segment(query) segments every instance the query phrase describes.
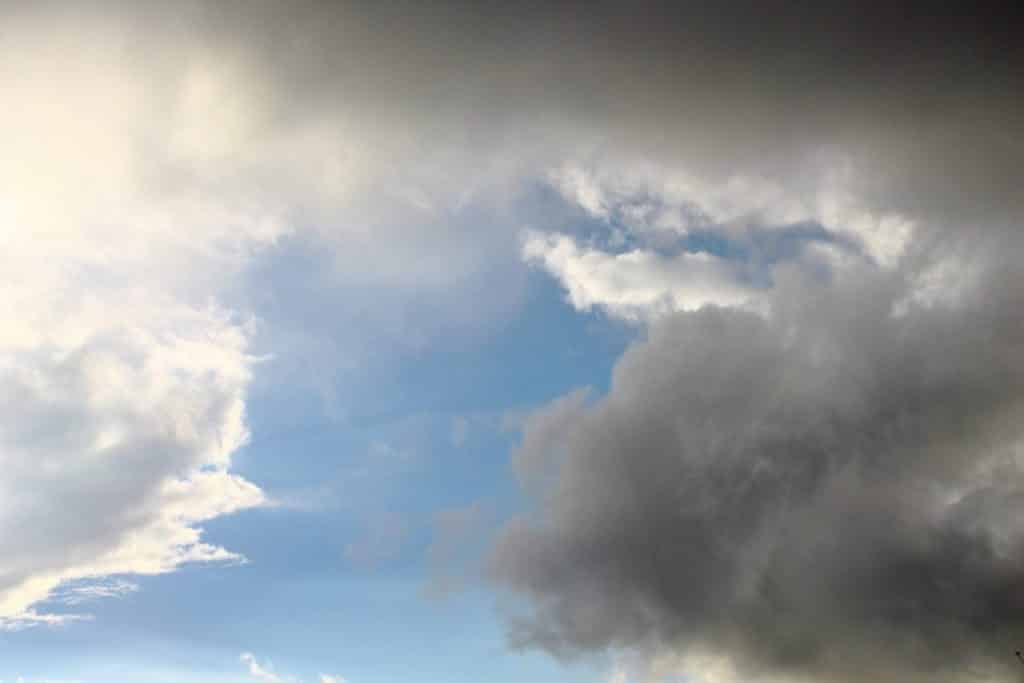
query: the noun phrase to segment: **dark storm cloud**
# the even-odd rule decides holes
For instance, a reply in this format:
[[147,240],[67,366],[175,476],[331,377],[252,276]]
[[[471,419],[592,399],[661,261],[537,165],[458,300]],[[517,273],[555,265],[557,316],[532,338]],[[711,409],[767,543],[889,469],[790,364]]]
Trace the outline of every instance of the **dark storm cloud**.
[[615,153],[647,156],[714,175],[756,171],[784,177],[790,183],[813,183],[822,169],[808,162],[824,151],[838,150],[859,169],[860,190],[879,208],[898,210],[944,222],[1013,217],[1021,207],[1014,177],[1024,149],[1016,130],[1024,120],[1024,51],[1015,35],[1009,5],[906,3],[569,3],[430,4],[308,5],[308,12],[282,7],[274,19],[250,19],[244,41],[260,34],[269,67],[302,102],[312,97],[338,101],[426,137],[488,150],[512,145],[521,154],[572,154],[576,145],[601,144]]
[[269,85],[263,92],[281,118],[340,114],[365,121],[381,139],[405,139],[419,155],[432,147],[466,150],[472,156],[514,157],[520,162],[550,162],[597,144],[617,155],[650,157],[712,175],[757,172],[784,177],[789,184],[813,184],[823,169],[814,160],[837,152],[856,167],[858,188],[875,206],[957,223],[1012,219],[1022,207],[1015,176],[1023,151],[1019,131],[1024,117],[1024,49],[1016,38],[1012,3],[799,3],[774,1],[734,3],[428,3],[237,2],[131,5],[112,15],[109,5],[67,4],[81,15],[104,14],[127,28],[131,59],[149,55],[158,69],[174,63],[173,55],[161,54],[161,35],[192,52],[215,50],[246,58]]
[[959,680],[977,671],[1006,678],[1015,642],[1024,636],[1024,485],[1017,452],[1024,433],[1024,333],[1016,313],[1024,296],[1020,277],[1003,273],[980,283],[957,307],[911,308],[899,317],[890,313],[901,288],[894,278],[863,277],[816,292],[794,283],[781,287],[772,318],[716,308],[674,316],[652,326],[649,339],[632,347],[618,363],[609,394],[586,409],[576,399],[557,403],[528,422],[517,461],[527,476],[557,468],[558,476],[533,489],[540,500],[536,518],[519,520],[506,531],[491,561],[496,580],[530,597],[536,611],[511,623],[513,641],[563,654],[615,647],[666,648],[711,647],[737,661],[742,673],[805,675],[814,680]]

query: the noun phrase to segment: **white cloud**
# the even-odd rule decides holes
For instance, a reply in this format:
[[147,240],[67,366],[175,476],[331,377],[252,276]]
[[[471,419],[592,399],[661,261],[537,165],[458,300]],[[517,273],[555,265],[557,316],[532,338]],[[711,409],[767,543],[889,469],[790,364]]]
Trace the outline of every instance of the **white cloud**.
[[83,582],[78,584],[70,584],[63,586],[51,595],[51,600],[58,603],[72,606],[103,598],[123,597],[131,594],[139,590],[139,585],[119,578],[109,578]]
[[633,161],[603,159],[591,164],[569,162],[553,170],[549,176],[551,182],[567,200],[574,202],[597,219],[617,219],[636,232],[663,230],[684,233],[696,229],[747,220],[778,224],[791,223],[806,219],[810,212],[805,203],[785,191],[782,186],[764,177],[752,175],[736,175],[723,180],[713,181],[680,169]]
[[[261,664],[252,653],[246,652],[240,655],[241,662],[245,665],[247,671],[253,679],[267,683],[301,683],[298,678],[277,674],[269,664],[265,663]],[[318,683],[348,683],[347,679],[337,675],[319,674],[317,678]]]
[[798,225],[820,226],[817,238],[804,238],[796,252],[785,257],[799,267],[824,268],[835,273],[851,273],[868,264],[888,270],[896,268],[914,234],[915,223],[902,215],[869,210],[855,192],[857,180],[850,164],[838,155],[823,155],[814,163],[807,163],[809,180],[792,175],[784,183],[762,175],[738,173],[717,178],[692,174],[682,168],[603,157],[592,163],[566,162],[549,173],[548,180],[563,197],[603,224],[610,247],[628,249],[614,254],[592,246],[581,246],[568,235],[529,233],[522,251],[525,259],[546,269],[566,287],[572,304],[583,311],[598,306],[619,317],[635,321],[671,311],[692,310],[708,304],[757,307],[761,292],[743,281],[736,262],[703,253],[682,252],[666,257],[658,248],[678,248],[683,238],[697,230],[741,246],[770,276],[783,245],[780,231]]
[[[86,615],[49,614],[39,606],[51,598],[68,606],[89,598],[127,594],[135,584],[109,582],[103,577],[165,573],[192,562],[239,562],[239,555],[202,541],[202,522],[265,502],[259,487],[230,472],[232,454],[246,441],[245,402],[252,364],[245,320],[214,303],[219,284],[238,270],[252,251],[270,243],[286,229],[272,204],[258,205],[230,192],[214,196],[195,184],[173,189],[158,177],[185,169],[173,162],[177,152],[152,150],[173,131],[187,128],[187,113],[177,114],[176,98],[191,90],[190,79],[159,81],[120,54],[117,31],[55,25],[45,32],[14,32],[25,41],[0,60],[0,140],[6,152],[0,160],[0,284],[0,403],[6,416],[0,429],[0,628],[14,629],[81,619]],[[205,134],[218,139],[226,125],[213,121]]]
[[524,243],[523,254],[527,261],[542,266],[564,285],[574,308],[585,311],[598,306],[617,316],[630,320],[641,320],[657,314],[682,310],[695,310],[705,305],[738,306],[754,302],[758,295],[757,290],[741,282],[733,266],[726,261],[709,254],[684,252],[671,256],[664,256],[653,251],[638,249],[618,254],[579,246],[574,239],[566,235],[543,235],[530,232]]
[[[26,12],[9,17],[0,69],[0,275],[0,400],[5,412],[0,439],[0,628],[17,628],[83,619],[86,615],[48,614],[44,602],[125,594],[102,588],[109,576],[160,574],[194,562],[240,562],[243,557],[202,541],[202,522],[268,502],[259,487],[231,472],[232,454],[249,438],[244,414],[255,362],[250,353],[255,321],[222,303],[254,257],[301,229],[337,260],[337,283],[416,288],[451,285],[479,256],[456,231],[436,230],[473,189],[450,171],[465,160],[457,153],[407,165],[410,137],[346,106],[324,106],[290,97],[288,79],[276,79],[254,50],[212,37],[153,9],[122,13]],[[448,258],[423,259],[424,250],[456,243]],[[427,221],[429,229],[412,233],[406,226]]]
[[744,231],[749,224],[776,226],[808,222],[818,223],[837,236],[859,244],[866,254],[882,267],[894,268],[914,233],[914,221],[897,213],[872,211],[858,196],[856,176],[850,163],[839,155],[826,155],[806,171],[813,179],[805,181],[793,176],[784,183],[765,176],[739,173],[717,179],[690,173],[682,168],[610,159],[588,164],[569,162],[549,173],[550,182],[567,200],[576,204],[597,219],[619,222],[633,232],[642,235],[662,231],[683,234],[700,228],[736,233]]
[[295,680],[282,678],[273,672],[269,665],[261,665],[252,653],[245,652],[240,655],[240,660],[246,667],[247,671],[254,679],[268,683],[285,683],[286,680]]
[[[63,583],[120,574],[159,574],[189,562],[237,561],[239,556],[202,542],[199,524],[206,520],[264,502],[260,489],[228,471],[231,455],[248,437],[244,422],[244,391],[250,377],[243,333],[214,312],[166,309],[163,324],[131,316],[131,309],[124,306],[122,319],[81,329],[82,341],[56,337],[40,349],[6,348],[0,356],[0,403],[9,417],[0,428],[0,450],[4,473],[0,480],[0,492],[5,502],[0,517],[0,532],[5,548],[0,564],[0,622],[23,623],[34,613],[32,608]],[[110,297],[109,306],[117,307],[117,297]]]

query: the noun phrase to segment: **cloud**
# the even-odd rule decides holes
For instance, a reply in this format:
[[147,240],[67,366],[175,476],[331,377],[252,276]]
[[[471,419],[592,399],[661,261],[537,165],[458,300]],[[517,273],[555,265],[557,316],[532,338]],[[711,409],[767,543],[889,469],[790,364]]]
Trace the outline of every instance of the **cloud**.
[[[508,527],[490,560],[495,580],[527,598],[532,609],[509,620],[511,642],[564,654],[628,647],[656,655],[721,657],[739,680],[858,681],[966,680],[978,674],[1009,681],[1020,601],[1024,484],[1019,456],[1024,392],[1024,338],[1016,321],[1023,283],[1006,258],[989,253],[982,272],[957,300],[893,307],[905,294],[908,279],[871,268],[827,286],[810,287],[798,277],[780,286],[767,316],[713,307],[659,318],[618,363],[609,392],[591,405],[567,398],[528,420],[517,459],[538,509]],[[705,680],[731,680],[720,672]]]
[[[6,550],[0,563],[0,618],[22,624],[32,608],[63,583],[123,574],[155,574],[170,571],[184,563],[238,561],[239,556],[201,541],[201,522],[264,502],[260,489],[228,471],[231,455],[248,437],[244,422],[244,391],[250,377],[243,333],[216,312],[171,306],[134,316],[131,304],[111,295],[104,303],[118,309],[119,317],[92,319],[91,302],[65,297],[67,334],[56,334],[60,325],[33,329],[47,338],[27,348],[8,343],[0,367],[0,401],[10,419],[0,431],[4,466],[0,487],[6,502],[0,525]],[[44,295],[32,300],[38,313],[51,303]]]
[[[102,586],[109,576],[168,573],[187,563],[240,562],[245,558],[201,540],[204,521],[267,503],[260,488],[231,471],[232,456],[248,439],[245,411],[254,369],[253,340],[262,327],[250,297],[236,292],[255,262],[300,233],[330,254],[334,276],[321,285],[403,290],[446,286],[477,264],[476,247],[447,226],[447,216],[470,188],[450,189],[446,173],[427,172],[432,163],[454,169],[442,155],[410,164],[417,143],[375,127],[375,118],[320,103],[314,93],[291,98],[291,79],[266,68],[259,31],[224,26],[217,7],[187,2],[171,17],[154,3],[100,8],[43,6],[5,13],[4,93],[0,98],[0,243],[4,308],[0,313],[0,402],[8,416],[0,430],[0,496],[0,625],[9,629],[85,618],[46,611],[47,599],[66,600],[60,586]],[[443,267],[418,255],[442,242],[452,247]],[[427,224],[414,239],[405,224]],[[398,323],[391,338],[409,333]]]
[[252,653],[245,652],[240,655],[240,660],[246,667],[248,672],[254,679],[268,683],[283,683],[286,679],[280,677],[274,673],[271,669],[264,665],[261,665]]
[[617,317],[637,322],[675,311],[692,311],[707,305],[733,306],[759,310],[780,271],[797,267],[828,280],[837,271],[854,270],[867,264],[888,270],[897,268],[912,242],[916,222],[896,213],[874,213],[851,190],[850,169],[838,158],[809,186],[788,185],[764,176],[736,174],[712,183],[679,167],[598,157],[585,164],[569,162],[549,174],[549,181],[562,197],[595,220],[576,230],[577,236],[553,232],[526,231],[521,254],[528,263],[544,268],[566,288],[570,304],[582,311],[597,307]]
[[735,265],[706,253],[682,252],[673,256],[663,256],[653,251],[638,249],[618,254],[611,254],[595,249],[580,248],[570,236],[530,234],[525,241],[523,253],[527,261],[540,265],[561,281],[568,291],[570,303],[577,309],[586,310],[599,306],[616,315],[631,320],[645,319],[653,315],[682,310],[694,310],[710,304],[739,306],[756,300],[758,294],[755,288],[743,285]]
[[766,174],[750,174],[740,167],[727,176],[713,181],[689,171],[681,159],[670,165],[596,155],[585,163],[569,161],[549,174],[551,183],[561,195],[593,216],[636,239],[668,243],[682,235],[695,232],[721,233],[723,237],[750,241],[751,233],[801,224],[817,224],[837,241],[857,247],[867,258],[884,267],[895,267],[913,236],[914,222],[900,213],[872,210],[857,193],[856,170],[839,154],[820,161],[813,181],[796,183],[794,178],[775,178]]
[[75,584],[66,584],[53,593],[49,598],[54,602],[66,605],[76,605],[102,598],[122,597],[133,593],[139,590],[138,584],[115,578],[107,578]]
[[[245,400],[252,373],[247,320],[216,303],[219,284],[239,271],[251,252],[267,246],[287,230],[272,205],[254,205],[231,191],[157,181],[157,177],[207,163],[175,148],[176,133],[191,127],[188,101],[197,77],[208,90],[211,79],[192,62],[179,80],[160,80],[152,62],[123,59],[126,36],[113,25],[91,20],[72,26],[64,18],[41,27],[35,20],[14,17],[9,57],[0,68],[6,84],[0,134],[6,152],[0,166],[0,233],[5,307],[0,316],[0,401],[7,417],[0,429],[0,494],[6,500],[0,515],[0,627],[9,628],[82,619],[85,615],[47,613],[42,605],[49,599],[68,605],[89,597],[123,595],[131,583],[113,584],[107,577],[166,573],[188,563],[240,562],[241,556],[202,541],[202,522],[265,503],[260,488],[230,471],[232,455],[246,440]],[[256,122],[210,120],[201,133],[213,137]]]
[[[252,653],[245,652],[240,655],[240,660],[246,667],[247,671],[253,679],[267,683],[300,683],[299,679],[289,676],[283,676],[276,674],[270,666],[266,664],[261,664]],[[341,676],[325,674],[319,674],[317,679],[318,683],[348,683],[347,679]]]
[[[188,2],[36,5],[5,9],[0,106],[0,255],[4,308],[0,313],[0,464],[0,617],[7,626],[67,619],[42,607],[61,585],[241,558],[201,540],[204,521],[264,503],[263,491],[231,471],[232,456],[246,439],[245,408],[254,370],[252,314],[260,308],[278,325],[274,343],[325,357],[353,348],[422,343],[446,316],[474,323],[506,292],[491,276],[515,248],[522,186],[547,179],[591,216],[639,234],[686,233],[711,225],[733,236],[750,224],[805,218],[852,242],[881,267],[871,269],[854,259],[817,298],[819,283],[783,267],[764,296],[770,316],[691,308],[745,299],[747,289],[724,258],[660,252],[652,242],[616,254],[558,236],[533,239],[531,257],[564,281],[577,301],[637,317],[652,306],[670,313],[622,361],[609,397],[563,405],[566,430],[543,440],[564,443],[556,495],[540,511],[540,527],[517,526],[499,551],[500,576],[536,599],[542,611],[519,635],[557,651],[692,642],[714,653],[726,642],[742,670],[754,664],[847,680],[857,665],[921,671],[920,653],[966,668],[972,643],[983,667],[998,668],[978,633],[1006,635],[1014,553],[1015,467],[997,476],[998,451],[1015,437],[1017,269],[1020,252],[1020,42],[1003,16],[915,3],[867,8],[829,1],[797,10],[773,2],[694,7],[563,3],[536,7],[303,2],[289,5]],[[295,242],[327,255],[329,273],[279,298],[279,279],[252,293],[253,264]],[[307,325],[330,338],[321,298],[329,289],[364,345],[305,339]],[[839,637],[838,655],[815,654],[825,634]],[[551,462],[524,445],[521,461]]]

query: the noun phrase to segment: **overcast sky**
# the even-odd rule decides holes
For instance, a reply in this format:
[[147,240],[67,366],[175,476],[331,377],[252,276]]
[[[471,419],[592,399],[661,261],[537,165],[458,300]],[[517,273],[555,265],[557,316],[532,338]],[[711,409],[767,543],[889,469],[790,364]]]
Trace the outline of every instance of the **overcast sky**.
[[807,683],[1020,681],[1024,668],[1013,652],[1024,647],[1024,95],[1024,54],[1009,3],[275,2],[228,0],[0,3],[0,682],[347,683]]

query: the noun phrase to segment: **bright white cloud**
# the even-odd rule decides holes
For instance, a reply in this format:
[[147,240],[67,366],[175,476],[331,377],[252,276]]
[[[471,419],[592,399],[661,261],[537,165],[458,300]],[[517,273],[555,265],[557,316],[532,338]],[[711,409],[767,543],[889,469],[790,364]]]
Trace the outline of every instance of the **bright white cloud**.
[[525,240],[523,253],[527,261],[542,266],[563,284],[574,307],[580,310],[588,310],[597,306],[627,320],[641,320],[657,314],[683,310],[695,310],[706,305],[737,306],[755,302],[757,290],[742,283],[734,267],[724,260],[709,254],[684,252],[671,256],[663,256],[654,251],[638,249],[618,254],[579,246],[574,239],[566,235],[545,235],[530,233]]
[[[252,340],[258,321],[224,303],[255,258],[298,231],[324,249],[336,266],[327,285],[409,289],[452,287],[480,262],[481,240],[451,225],[450,218],[476,191],[511,172],[467,154],[461,143],[423,148],[420,133],[344,102],[297,97],[261,50],[205,28],[217,10],[198,3],[171,14],[145,4],[119,12],[27,11],[7,15],[0,64],[0,274],[0,403],[7,411],[0,437],[0,625],[9,628],[71,620],[41,607],[62,586],[103,585],[110,576],[169,572],[188,562],[237,562],[243,558],[202,541],[203,521],[266,503],[260,488],[231,472],[232,455],[247,439],[245,408],[253,373]],[[409,336],[403,312],[387,314],[368,304],[360,317],[397,321],[385,332],[396,339]],[[276,331],[273,340],[292,343],[306,331]],[[422,258],[441,249],[445,258]]]
[[[174,162],[189,153],[159,148],[167,133],[189,128],[188,102],[195,78],[159,80],[119,53],[125,46],[116,31],[55,25],[44,32],[26,31],[0,62],[0,139],[6,151],[0,162],[0,294],[0,401],[6,416],[0,432],[0,627],[10,629],[65,622],[84,615],[49,614],[38,606],[51,598],[66,605],[131,592],[135,584],[110,582],[105,576],[161,574],[192,562],[238,562],[242,557],[202,541],[202,522],[265,502],[260,488],[230,472],[231,456],[246,440],[245,399],[251,372],[246,321],[215,303],[218,284],[242,267],[250,252],[274,241],[285,229],[273,204],[257,205],[229,192],[217,197],[188,182],[177,188],[162,175],[190,172],[201,165]],[[230,124],[211,120],[206,136],[218,139]]]
[[[24,12],[7,17],[0,69],[0,274],[0,405],[6,410],[0,439],[0,627],[12,629],[85,617],[48,613],[42,602],[125,594],[109,590],[109,576],[165,573],[191,562],[239,562],[243,557],[202,541],[202,522],[267,502],[259,487],[231,472],[232,455],[247,439],[245,407],[254,367],[250,351],[254,322],[246,313],[224,308],[225,293],[257,255],[302,229],[337,261],[337,283],[399,287],[448,286],[475,263],[478,253],[457,231],[445,230],[448,212],[460,206],[475,187],[451,171],[467,161],[456,151],[405,164],[418,141],[348,107],[295,101],[253,49],[214,39],[188,22],[142,6],[137,13]],[[421,258],[425,250],[458,243],[445,258]],[[195,19],[209,9],[196,6],[181,15]],[[429,229],[411,232],[406,226],[427,223]]]

